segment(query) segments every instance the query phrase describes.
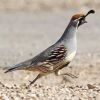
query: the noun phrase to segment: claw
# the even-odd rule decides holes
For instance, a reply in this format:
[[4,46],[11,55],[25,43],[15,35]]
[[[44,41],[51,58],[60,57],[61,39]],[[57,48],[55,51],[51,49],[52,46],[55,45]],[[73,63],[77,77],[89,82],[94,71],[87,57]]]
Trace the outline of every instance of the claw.
[[67,75],[73,78],[78,78],[78,77],[70,73],[66,73],[62,75]]
[[32,81],[28,81],[31,83],[25,88],[28,88],[33,84],[37,81],[35,80],[37,80],[42,77],[42,74],[38,74],[36,78]]

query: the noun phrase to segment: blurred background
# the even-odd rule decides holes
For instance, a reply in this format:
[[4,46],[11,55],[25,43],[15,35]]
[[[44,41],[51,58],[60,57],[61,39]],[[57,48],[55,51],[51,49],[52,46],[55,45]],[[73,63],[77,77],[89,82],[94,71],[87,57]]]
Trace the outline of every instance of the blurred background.
[[[100,48],[99,41],[99,28],[100,24],[99,20],[100,16],[99,6],[100,4],[100,0],[73,0],[59,0],[61,1],[56,0],[50,1],[52,0],[19,0],[21,1],[15,0],[0,0],[0,44],[1,42],[0,49],[0,59],[1,66],[8,65],[12,63],[20,62],[22,60],[27,59],[27,57],[33,56],[37,54],[49,46],[53,43],[61,36],[68,24],[73,14],[80,13],[87,13],[90,9],[94,9],[96,11],[95,15],[90,15],[92,16],[87,17],[88,24],[83,25],[85,26],[80,27],[77,35],[78,37],[78,53],[81,53],[82,56],[83,52],[86,55],[85,53],[92,55],[98,53],[99,55],[99,46]],[[44,43],[45,41],[45,46],[43,45]]]
[[[9,67],[13,65],[33,57],[57,41],[60,37],[64,31],[68,24],[73,14],[79,13],[81,12],[86,14],[89,10],[93,9],[97,12],[96,13],[87,17],[87,19],[88,23],[83,25],[79,28],[77,33],[78,45],[78,51],[76,56],[72,63],[70,64],[70,68],[66,68],[61,72],[67,71],[75,74],[78,75],[78,80],[77,78],[74,82],[70,83],[70,85],[75,84],[73,85],[87,86],[87,84],[95,84],[98,88],[100,85],[100,78],[97,77],[100,75],[100,0],[0,0],[0,65],[1,69],[5,67]],[[0,71],[0,81],[8,86],[11,85],[16,84],[18,85],[24,83],[28,83],[30,79],[31,80],[36,76],[36,72],[35,74],[27,72],[18,71],[6,74],[5,75],[4,71]],[[50,75],[39,80],[36,84],[38,83],[43,85],[47,85],[49,86],[54,85],[51,87],[51,91],[53,91],[52,89],[56,87],[54,86],[61,83],[61,82],[65,85],[64,81],[61,77],[57,77],[53,75]],[[59,89],[54,91],[56,91],[56,92],[51,94],[54,94],[56,99],[57,95],[55,93],[60,90]],[[100,100],[98,99],[81,99],[84,100]],[[44,86],[41,89],[39,88],[41,91],[46,88]],[[39,93],[35,93],[36,97],[39,98],[36,94],[41,95]],[[45,100],[56,100],[54,99],[42,99]],[[58,88],[62,88],[61,85],[58,85]],[[40,95],[40,98],[41,99],[33,99],[36,100],[42,100]],[[47,94],[52,93],[49,91],[47,91]],[[65,94],[66,95],[61,95],[61,98],[67,95]],[[86,98],[90,95],[86,94]],[[92,93],[94,93],[95,92],[90,92],[93,97]],[[48,97],[45,93],[43,95],[47,96]],[[75,100],[80,100],[78,99],[72,99]],[[70,92],[68,92],[71,96]],[[37,91],[39,90],[34,89]],[[52,98],[52,96],[49,97]],[[95,97],[97,96],[96,94]],[[61,100],[63,99],[58,99]]]
[[93,1],[89,0],[80,0],[82,1],[78,0],[58,0],[60,1],[56,0],[52,0],[54,1],[48,0],[19,0],[21,1],[15,0],[0,0],[0,10],[7,11],[19,11],[17,10],[21,11],[25,10],[23,11],[35,11],[33,10],[38,11],[36,10],[40,11],[47,10],[54,10],[52,11],[57,10],[59,11],[60,10],[72,9],[72,8],[76,9],[77,8],[88,7],[92,7],[99,8],[100,6],[100,1],[98,0],[91,0]]

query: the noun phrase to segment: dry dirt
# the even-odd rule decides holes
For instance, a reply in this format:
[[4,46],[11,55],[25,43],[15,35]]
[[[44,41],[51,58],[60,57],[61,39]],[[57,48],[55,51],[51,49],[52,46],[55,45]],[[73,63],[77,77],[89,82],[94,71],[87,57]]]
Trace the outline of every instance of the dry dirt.
[[9,67],[20,62],[28,59],[31,58],[49,46],[57,40],[62,34],[68,23],[70,19],[70,16],[77,11],[73,10],[75,11],[53,12],[0,12],[0,67],[1,65],[0,76],[0,100],[100,100],[100,46],[100,11],[98,10],[95,15],[92,15],[87,18],[88,23],[80,27],[77,33],[78,45],[78,51],[76,56],[72,63],[70,64],[68,68],[63,69],[61,72],[68,72],[72,73],[77,76],[79,77],[74,79],[67,76],[56,76],[52,74],[42,78],[39,80],[33,85],[28,89],[25,88],[28,83],[29,85],[29,80],[32,80],[38,74],[36,73],[21,71],[17,71],[10,73],[5,74],[3,69],[2,68],[7,67]]

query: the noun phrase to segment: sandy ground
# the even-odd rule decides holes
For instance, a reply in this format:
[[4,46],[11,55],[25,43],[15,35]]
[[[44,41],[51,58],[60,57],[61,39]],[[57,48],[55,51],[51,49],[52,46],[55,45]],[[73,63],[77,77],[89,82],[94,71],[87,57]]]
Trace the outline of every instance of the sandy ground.
[[49,46],[57,40],[62,34],[68,23],[70,19],[70,16],[77,11],[68,11],[64,12],[0,12],[0,64],[1,68],[0,73],[0,100],[100,100],[100,46],[100,32],[99,34],[100,28],[100,11],[96,11],[96,15],[92,15],[87,18],[88,23],[80,27],[77,34],[78,42],[78,51],[76,56],[72,63],[70,64],[68,68],[63,69],[61,72],[69,72],[74,74],[75,75],[79,77],[74,79],[67,76],[59,76],[59,77],[52,74],[42,78],[39,80],[33,85],[28,89],[25,88],[26,85],[29,84],[29,80],[32,80],[38,74],[36,73],[22,71],[18,71],[6,74],[5,75],[4,70],[1,69],[5,67],[9,67],[12,65],[28,59],[31,58]]

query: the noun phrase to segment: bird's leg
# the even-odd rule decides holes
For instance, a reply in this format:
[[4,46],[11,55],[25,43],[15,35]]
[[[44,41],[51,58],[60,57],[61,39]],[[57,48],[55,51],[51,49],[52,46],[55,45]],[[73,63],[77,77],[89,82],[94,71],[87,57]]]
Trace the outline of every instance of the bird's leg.
[[60,73],[60,70],[56,70],[58,71],[55,71],[55,75],[59,76],[60,75],[65,75],[69,76],[73,78],[77,78],[78,77],[72,74],[67,72],[68,73]]
[[32,81],[31,81],[29,85],[30,87],[33,83],[37,82],[35,81],[42,77],[42,74],[38,74],[36,78]]
[[65,75],[69,76],[73,78],[78,78],[78,77],[72,74],[67,72],[68,73],[63,73],[60,75]]
[[55,73],[56,76],[60,76],[61,74],[60,75],[60,70],[56,70]]

